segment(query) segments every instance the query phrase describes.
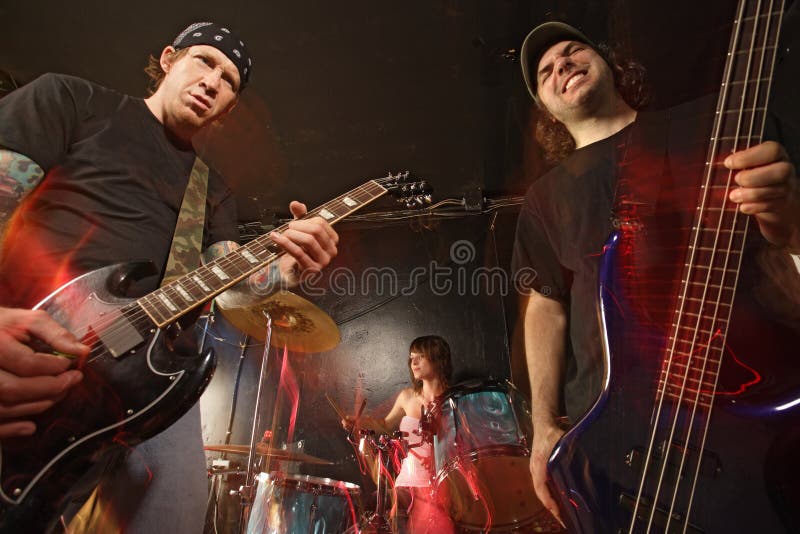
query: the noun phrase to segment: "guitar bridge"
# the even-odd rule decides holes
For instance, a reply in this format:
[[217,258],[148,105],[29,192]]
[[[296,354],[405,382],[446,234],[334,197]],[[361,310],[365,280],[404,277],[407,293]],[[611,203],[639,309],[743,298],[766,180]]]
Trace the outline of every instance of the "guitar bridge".
[[[690,523],[684,524],[684,515],[674,512],[670,517],[667,511],[660,507],[656,507],[653,516],[652,524],[661,532],[666,532],[666,534],[679,534],[684,532],[695,534],[703,534],[705,531]],[[637,521],[647,521],[651,513],[652,507],[651,503],[645,499],[640,499],[638,506],[636,518]],[[636,500],[634,496],[623,492],[619,497],[619,504],[627,511],[631,514],[636,506]],[[668,517],[670,525],[667,531],[662,530],[667,527]]]

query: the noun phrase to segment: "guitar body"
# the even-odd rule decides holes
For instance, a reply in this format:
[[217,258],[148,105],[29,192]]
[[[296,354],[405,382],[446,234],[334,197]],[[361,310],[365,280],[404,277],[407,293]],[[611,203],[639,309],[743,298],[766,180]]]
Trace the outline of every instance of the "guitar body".
[[[216,364],[211,351],[198,355],[191,327],[180,334],[182,326],[187,326],[205,303],[286,254],[266,233],[233,251],[163,285],[158,289],[136,300],[123,298],[126,286],[140,274],[150,274],[142,263],[114,265],[88,273],[61,287],[36,307],[46,312],[92,349],[88,358],[75,364],[84,374],[83,380],[49,410],[34,418],[38,430],[30,437],[7,439],[0,444],[0,533],[44,532],[52,529],[69,498],[69,493],[94,462],[110,447],[130,447],[164,430],[191,408],[210,380]],[[426,182],[409,181],[409,172],[373,179],[308,212],[304,218],[321,217],[331,225],[389,192],[408,207],[430,203],[430,188]],[[288,223],[273,231],[286,232]],[[48,347],[35,347],[43,352],[52,350]]]
[[99,269],[77,278],[59,289],[36,307],[45,311],[80,338],[90,342],[93,349],[88,359],[76,365],[84,374],[83,380],[69,392],[65,399],[34,419],[38,430],[33,436],[3,440],[0,452],[0,532],[42,532],[52,525],[69,496],[69,490],[104,450],[111,446],[130,447],[165,429],[178,419],[196,402],[212,375],[215,363],[211,351],[201,356],[190,350],[173,350],[172,341],[166,331],[156,327],[135,301],[119,297],[119,288],[141,265],[121,265]]
[[[604,343],[606,372],[603,391],[594,406],[558,443],[547,465],[570,533],[657,532],[696,532],[719,533],[748,532],[800,532],[800,401],[800,334],[794,325],[770,321],[770,312],[761,310],[752,291],[737,291],[719,382],[705,440],[701,431],[707,420],[688,404],[664,401],[658,420],[655,416],[664,350],[669,342],[669,326],[653,320],[658,313],[630,300],[638,289],[631,279],[632,248],[620,231],[609,240],[601,262],[600,309]],[[635,526],[631,530],[631,521],[654,425],[653,450],[644,483]],[[647,526],[652,503],[657,494],[657,507],[650,530]],[[690,491],[698,459],[702,458],[694,491]],[[666,521],[673,499],[676,495],[669,526]],[[683,518],[690,508],[688,526],[685,531]],[[665,443],[672,443],[665,465]]]

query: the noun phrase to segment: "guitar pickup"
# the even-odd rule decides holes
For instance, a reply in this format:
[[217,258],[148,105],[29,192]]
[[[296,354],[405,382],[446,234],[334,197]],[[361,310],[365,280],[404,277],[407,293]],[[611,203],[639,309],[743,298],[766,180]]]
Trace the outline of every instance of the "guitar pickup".
[[136,347],[145,340],[135,327],[133,323],[129,321],[127,316],[116,311],[104,316],[104,322],[110,326],[100,329],[90,327],[92,331],[103,344],[111,355],[116,359]]
[[[722,467],[720,459],[715,453],[708,451],[704,451],[702,455],[702,462],[700,468],[699,476],[707,478],[714,478],[722,472]],[[669,480],[675,480],[678,468],[680,467],[681,459],[686,449],[682,444],[673,442],[669,456],[667,468],[665,473]],[[645,454],[642,449],[637,447],[629,451],[625,458],[625,463],[637,473],[641,475],[645,459]],[[698,450],[695,448],[688,448],[689,457],[693,460],[688,464],[684,462],[684,475],[689,465],[691,465],[690,471],[693,472]],[[665,444],[663,441],[652,456],[658,460],[663,460]],[[654,469],[654,462],[651,461],[650,469]]]

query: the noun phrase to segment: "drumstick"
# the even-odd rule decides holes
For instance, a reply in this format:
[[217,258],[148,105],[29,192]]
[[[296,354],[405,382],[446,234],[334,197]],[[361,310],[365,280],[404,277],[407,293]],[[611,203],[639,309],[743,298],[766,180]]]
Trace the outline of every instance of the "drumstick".
[[356,421],[359,420],[365,408],[367,403],[366,399],[363,399],[355,418]]
[[333,409],[336,413],[340,420],[345,420],[346,416],[331,397],[326,393],[325,392],[325,397]]

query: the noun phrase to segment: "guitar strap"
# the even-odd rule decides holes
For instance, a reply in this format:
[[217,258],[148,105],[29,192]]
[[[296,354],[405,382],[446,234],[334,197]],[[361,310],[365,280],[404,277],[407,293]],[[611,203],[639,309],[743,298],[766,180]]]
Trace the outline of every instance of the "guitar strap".
[[175,230],[161,285],[162,286],[200,266],[200,253],[202,245],[209,169],[203,161],[196,157],[192,168],[176,223]]

